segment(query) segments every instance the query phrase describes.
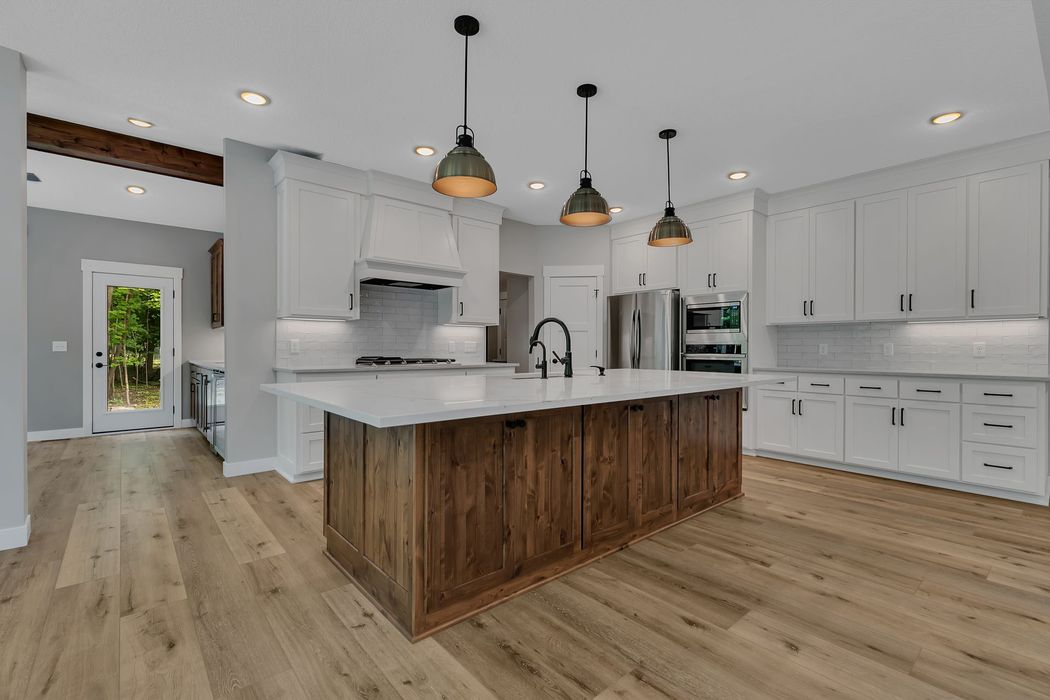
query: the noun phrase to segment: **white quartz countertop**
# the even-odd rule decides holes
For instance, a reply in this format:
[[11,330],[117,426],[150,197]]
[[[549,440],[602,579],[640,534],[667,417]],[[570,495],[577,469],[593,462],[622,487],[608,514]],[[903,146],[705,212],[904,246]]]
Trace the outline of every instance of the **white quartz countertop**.
[[374,382],[343,380],[315,382],[263,384],[263,391],[380,428],[575,406],[713,391],[776,383],[781,377],[773,375],[712,373],[654,370],[611,369],[602,378],[595,373],[581,374],[571,379],[555,377],[544,380],[530,375],[500,375],[398,376],[382,377]]
[[187,363],[204,369],[221,371],[225,372],[225,365],[224,361],[200,361],[192,360]]
[[916,377],[1016,381],[1037,381],[1046,382],[1050,381],[1050,375],[1046,371],[1023,374],[988,371],[969,371],[943,372],[912,370],[866,369],[851,368],[847,369],[832,368],[792,367],[766,367],[753,369],[757,372],[775,372],[795,374],[825,374]]
[[398,365],[364,366],[358,365],[327,367],[298,367],[278,366],[274,367],[274,371],[296,373],[326,373],[363,372],[367,373],[430,370],[454,370],[500,368],[516,368],[519,363],[493,362],[478,363],[427,364],[413,365]]

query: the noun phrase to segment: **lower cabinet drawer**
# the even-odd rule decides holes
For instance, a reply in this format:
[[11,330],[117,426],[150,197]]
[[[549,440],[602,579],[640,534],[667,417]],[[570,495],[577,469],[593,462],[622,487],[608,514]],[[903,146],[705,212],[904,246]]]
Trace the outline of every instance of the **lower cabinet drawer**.
[[1032,408],[992,407],[985,406],[963,405],[962,437],[964,441],[1028,448],[1036,448],[1038,430],[1037,423],[1037,410]]
[[956,381],[948,381],[935,379],[929,380],[901,379],[899,387],[899,395],[901,399],[950,402],[960,402],[960,383]]
[[785,391],[795,392],[797,390],[798,382],[798,376],[787,376],[776,383],[768,385],[763,385],[762,389],[766,390]]
[[869,397],[898,398],[898,380],[884,377],[860,377],[852,376],[846,378],[846,394],[850,396]]
[[299,474],[324,470],[324,431],[316,433],[301,434],[298,438],[298,456],[297,465]]
[[1031,383],[1021,384],[1009,384],[998,382],[968,382],[963,384],[962,399],[964,403],[1034,407],[1037,406],[1038,393],[1037,386]]
[[998,446],[994,447],[971,443],[963,443],[963,458],[961,480],[966,483],[1042,495],[1046,486],[1046,471],[1038,465],[1037,450]]
[[797,386],[799,392],[834,394],[840,395],[844,393],[844,378],[840,376],[816,375],[799,375]]

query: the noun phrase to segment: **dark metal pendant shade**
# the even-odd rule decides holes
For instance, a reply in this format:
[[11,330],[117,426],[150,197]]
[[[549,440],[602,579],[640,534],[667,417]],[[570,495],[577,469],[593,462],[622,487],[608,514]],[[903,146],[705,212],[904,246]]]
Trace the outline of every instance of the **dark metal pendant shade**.
[[648,245],[656,247],[669,247],[685,245],[691,243],[693,239],[689,228],[676,213],[670,197],[669,141],[678,134],[675,129],[665,129],[659,132],[659,137],[665,141],[667,157],[667,179],[668,197],[665,208],[664,216],[659,219],[649,233]]
[[584,168],[581,172],[580,186],[568,199],[563,206],[559,220],[562,224],[577,227],[591,227],[606,224],[612,219],[607,201],[592,185],[592,179],[587,169],[589,117],[589,98],[597,94],[597,87],[592,84],[583,84],[577,87],[577,95],[585,99],[585,139]]
[[470,15],[461,15],[455,19],[454,28],[465,40],[464,63],[464,90],[463,123],[457,127],[456,145],[439,163],[434,173],[432,186],[435,191],[448,196],[462,198],[474,198],[483,197],[493,194],[497,189],[494,173],[491,167],[482,155],[474,146],[473,132],[467,124],[468,48],[469,37],[477,34],[480,28],[478,20]]

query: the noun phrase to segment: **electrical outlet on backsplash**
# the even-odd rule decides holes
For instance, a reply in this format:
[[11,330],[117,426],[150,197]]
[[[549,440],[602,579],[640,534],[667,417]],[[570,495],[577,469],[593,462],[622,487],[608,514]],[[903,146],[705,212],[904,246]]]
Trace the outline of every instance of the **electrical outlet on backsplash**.
[[[481,327],[443,325],[437,322],[437,292],[363,285],[361,289],[361,320],[346,322],[333,322],[281,319],[276,322],[276,365],[289,368],[340,367],[352,366],[357,358],[363,355],[384,355],[449,357],[450,342],[461,350],[451,355],[462,364],[477,364],[485,362],[485,329]],[[292,353],[292,340],[298,340],[299,354]],[[474,348],[469,353],[463,348]]]
[[[882,322],[785,327],[778,327],[777,364],[783,367],[798,367],[946,372],[981,371],[1026,374],[1048,372],[1048,335],[1050,328],[1046,319],[929,323]],[[974,343],[983,343],[985,354],[981,357],[974,357]],[[827,354],[819,353],[822,345],[827,345]],[[886,355],[883,349],[892,346],[892,354]]]

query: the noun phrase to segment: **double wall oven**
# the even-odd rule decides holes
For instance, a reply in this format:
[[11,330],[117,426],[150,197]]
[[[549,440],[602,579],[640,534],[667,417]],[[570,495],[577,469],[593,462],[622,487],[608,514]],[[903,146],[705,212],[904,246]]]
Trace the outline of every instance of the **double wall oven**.
[[747,359],[748,297],[746,292],[683,296],[681,302],[682,353],[681,368],[687,371],[746,373],[748,369]]

